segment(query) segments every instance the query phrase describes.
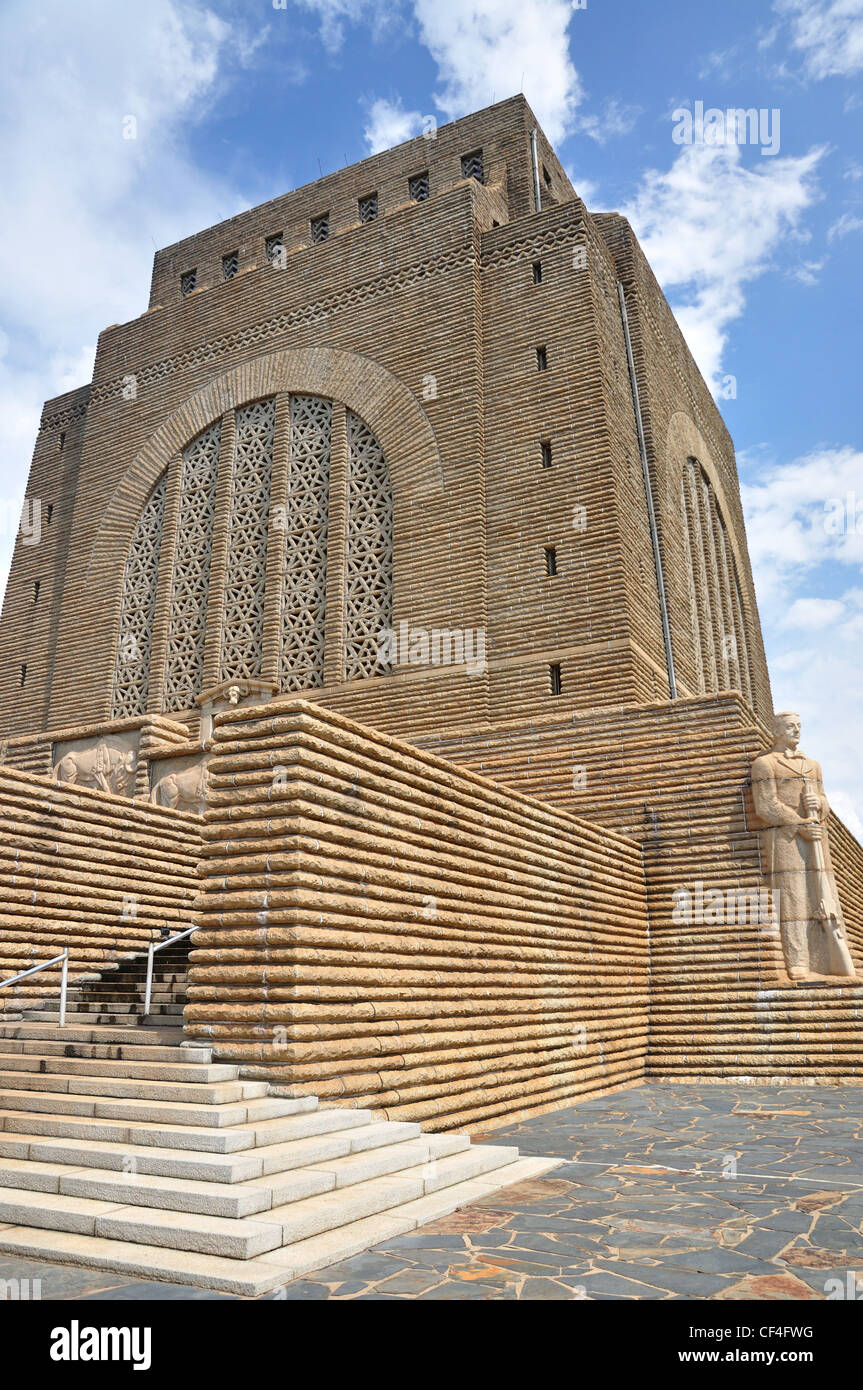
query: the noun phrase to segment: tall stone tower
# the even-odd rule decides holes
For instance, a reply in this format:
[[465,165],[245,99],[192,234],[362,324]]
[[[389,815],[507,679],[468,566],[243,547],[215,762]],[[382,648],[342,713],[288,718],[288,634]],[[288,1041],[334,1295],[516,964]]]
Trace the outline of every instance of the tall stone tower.
[[[627,221],[587,211],[522,97],[515,97],[301,188],[156,253],[147,312],[101,333],[92,383],[45,404],[27,494],[32,528],[19,538],[0,624],[0,690],[8,855],[0,865],[12,962],[56,951],[58,933],[77,923],[76,949],[92,968],[164,919],[181,920],[200,882],[186,1030],[214,1039],[219,1052],[316,1092],[452,1127],[646,1076],[858,1075],[860,987],[851,976],[807,990],[785,972],[776,916],[739,917],[728,904],[766,888],[749,767],[769,745],[772,706],[731,440]],[[820,798],[853,957],[863,954],[863,850]],[[90,844],[97,833],[113,877],[103,884]],[[271,1031],[283,1024],[294,1052],[275,1049]]]
[[756,715],[770,716],[770,695],[730,438],[626,221],[588,213],[520,96],[348,168],[157,253],[147,313],[101,333],[92,383],[46,404],[26,496],[41,512],[41,540],[19,539],[0,627],[3,732],[16,736],[167,715],[198,735],[202,695],[229,681],[251,682],[259,696],[302,691],[374,726],[410,737],[471,723],[738,690]]

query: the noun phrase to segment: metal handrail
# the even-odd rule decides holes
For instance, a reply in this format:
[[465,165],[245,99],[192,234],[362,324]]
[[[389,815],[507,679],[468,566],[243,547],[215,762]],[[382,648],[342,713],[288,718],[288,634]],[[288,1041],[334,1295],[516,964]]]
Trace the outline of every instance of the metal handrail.
[[148,948],[148,959],[145,994],[144,1014],[145,1018],[150,1012],[154,958],[155,952],[163,948],[189,936],[199,929],[196,925],[176,935],[157,942],[150,942]]
[[6,980],[0,982],[0,988],[13,985],[28,977],[52,965],[62,962],[59,1026],[65,1027],[68,975],[69,950],[67,946],[60,955],[40,963]]

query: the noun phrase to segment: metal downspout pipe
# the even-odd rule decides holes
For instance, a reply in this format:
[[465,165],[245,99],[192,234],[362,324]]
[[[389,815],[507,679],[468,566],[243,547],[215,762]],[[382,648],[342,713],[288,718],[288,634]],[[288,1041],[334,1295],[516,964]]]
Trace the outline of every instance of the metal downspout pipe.
[[535,211],[538,212],[542,210],[541,189],[537,148],[537,128],[535,127],[531,130],[530,143],[532,167],[534,187]]

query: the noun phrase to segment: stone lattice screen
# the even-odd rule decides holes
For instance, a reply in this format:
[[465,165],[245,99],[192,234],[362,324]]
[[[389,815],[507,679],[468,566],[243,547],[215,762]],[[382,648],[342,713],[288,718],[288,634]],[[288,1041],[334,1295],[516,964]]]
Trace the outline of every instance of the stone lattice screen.
[[[0,767],[0,979],[6,979],[39,962],[56,956],[66,945],[70,947],[70,979],[93,973],[121,955],[145,949],[164,923],[179,931],[192,923],[201,835],[199,818],[56,782],[47,777]],[[0,991],[0,1015],[58,992],[60,968],[50,967],[17,986]]]
[[436,1128],[469,1125],[565,1103],[567,1099],[643,1078],[647,1030],[647,921],[640,851],[624,837],[574,818],[299,699],[270,710],[237,710],[218,717],[205,835],[204,880],[185,1022],[189,1035],[210,1037],[219,1056],[244,1063],[250,1074],[337,1103],[371,1107]]

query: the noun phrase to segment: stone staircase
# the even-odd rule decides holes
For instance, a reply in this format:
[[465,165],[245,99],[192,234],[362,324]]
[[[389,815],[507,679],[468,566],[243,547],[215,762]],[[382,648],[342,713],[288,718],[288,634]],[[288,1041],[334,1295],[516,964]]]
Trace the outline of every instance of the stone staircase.
[[[160,1028],[175,1028],[177,1041],[181,1041],[184,1009],[187,995],[190,938],[163,947],[155,953],[149,1015],[145,1016],[147,955],[138,955],[119,960],[102,969],[97,976],[80,978],[67,989],[67,1024],[124,1026],[151,1023]],[[30,1021],[56,1021],[59,1013],[59,994],[55,993],[33,1004],[22,1002],[20,1018]]]
[[77,987],[63,1030],[48,1003],[22,1020],[0,1023],[0,1253],[82,1265],[253,1297],[440,1217],[483,1195],[554,1168],[560,1159],[520,1159],[516,1148],[475,1145],[461,1134],[423,1134],[418,1124],[382,1121],[370,1110],[322,1108],[314,1097],[289,1099],[269,1094],[268,1083],[244,1080],[233,1065],[213,1064],[211,1049],[182,1042],[181,971],[168,961],[148,1019],[137,1022],[143,1007],[134,980],[126,993],[106,998],[95,981]]

